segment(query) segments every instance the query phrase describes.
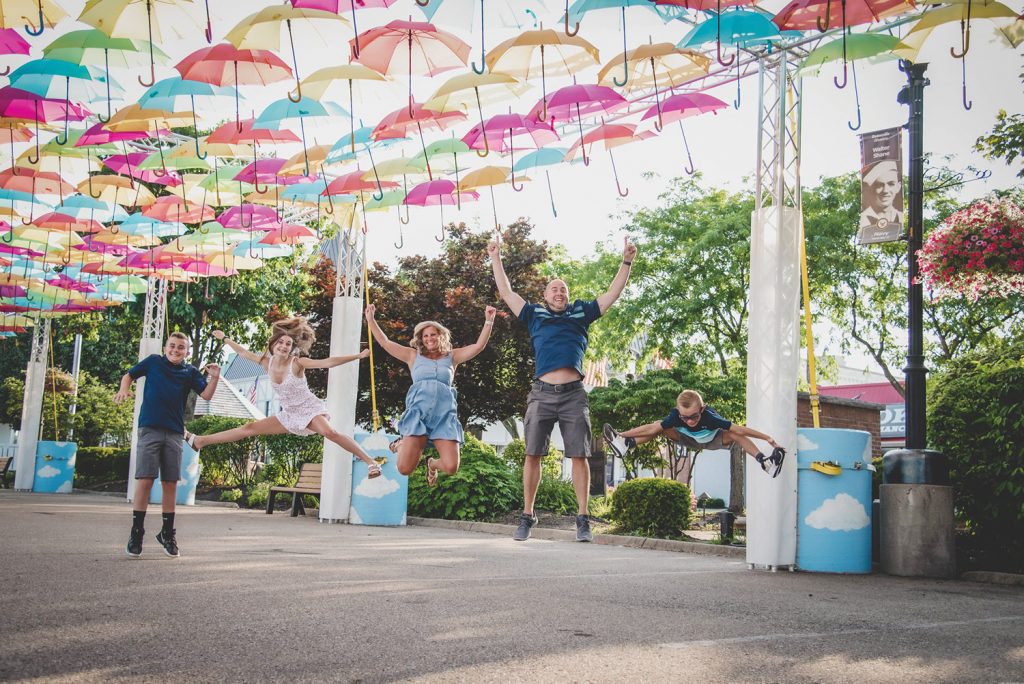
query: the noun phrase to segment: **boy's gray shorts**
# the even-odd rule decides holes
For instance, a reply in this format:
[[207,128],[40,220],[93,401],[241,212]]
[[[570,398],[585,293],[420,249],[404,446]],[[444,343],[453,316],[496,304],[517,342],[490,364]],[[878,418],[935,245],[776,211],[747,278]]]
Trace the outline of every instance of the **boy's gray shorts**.
[[588,397],[581,382],[553,385],[535,381],[528,397],[524,421],[526,455],[539,456],[548,455],[551,431],[557,421],[564,445],[564,456],[572,458],[585,458],[590,456],[592,439]]
[[724,432],[719,428],[716,433],[710,441],[705,443],[699,442],[681,428],[675,428],[677,435],[676,441],[694,450],[717,450],[726,449],[730,448],[723,443]]
[[162,482],[175,482],[180,480],[183,446],[183,434],[154,427],[139,427],[135,473],[135,478],[156,478],[158,473]]

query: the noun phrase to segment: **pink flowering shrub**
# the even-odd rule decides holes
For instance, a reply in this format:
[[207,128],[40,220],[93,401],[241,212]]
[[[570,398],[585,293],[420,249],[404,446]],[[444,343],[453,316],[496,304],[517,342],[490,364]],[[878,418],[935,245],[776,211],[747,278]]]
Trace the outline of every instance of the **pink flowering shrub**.
[[957,295],[976,300],[981,297],[1003,297],[1024,293],[1024,211],[1009,200],[992,202],[982,201],[951,215],[929,235],[918,255],[920,270],[919,280],[932,290],[938,298]]

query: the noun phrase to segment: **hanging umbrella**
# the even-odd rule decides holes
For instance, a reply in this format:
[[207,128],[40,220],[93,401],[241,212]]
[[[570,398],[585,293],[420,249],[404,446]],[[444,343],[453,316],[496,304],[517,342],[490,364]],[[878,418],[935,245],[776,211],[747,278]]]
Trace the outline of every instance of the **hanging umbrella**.
[[[623,92],[629,94],[637,90],[653,89],[656,105],[660,98],[659,90],[664,87],[675,88],[707,75],[712,60],[703,54],[668,43],[648,43],[628,52],[625,60],[632,71],[632,78]],[[605,85],[617,84],[612,75],[617,69],[617,61],[613,60],[604,66],[598,75],[598,84]]]
[[[570,6],[566,0],[565,27],[565,33],[570,36],[575,36],[579,29],[580,20],[585,13],[605,9],[620,9],[623,41],[622,61],[623,69],[623,78],[620,83],[617,77],[613,78],[614,85],[621,87],[626,86],[630,79],[630,63],[627,51],[627,36],[626,7],[640,7],[656,12],[654,5],[648,0],[577,0]],[[568,28],[571,21],[575,21],[575,28],[571,33]]]
[[[0,55],[28,55],[30,51],[30,47],[29,43],[19,36],[16,30],[8,28],[4,28],[0,30]],[[11,67],[9,64],[3,71],[0,71],[0,76],[5,76],[10,73]]]
[[68,14],[52,0],[5,0],[0,6],[0,28],[11,28],[18,29],[23,28],[26,33],[32,36],[40,36],[46,27],[52,28]]
[[102,123],[108,120],[112,114],[110,82],[110,66],[128,69],[145,65],[149,59],[142,52],[150,51],[158,63],[165,64],[170,58],[161,50],[143,39],[123,38],[112,38],[98,29],[84,29],[65,33],[59,36],[43,49],[43,53],[47,58],[65,61],[84,66],[94,65],[102,60],[104,68],[102,81],[107,84],[107,110],[106,119],[98,115]]
[[887,17],[903,13],[914,8],[913,0],[840,0],[840,13],[832,13],[832,0],[793,0],[777,13],[773,20],[781,30],[808,30],[816,28],[822,33],[834,28],[840,28],[842,33],[841,40],[843,64],[843,82],[834,81],[837,88],[844,88],[847,82],[847,27],[878,22]]
[[408,205],[427,206],[439,206],[441,213],[441,238],[435,237],[437,241],[441,242],[445,240],[445,230],[443,211],[443,206],[459,204],[463,201],[476,200],[480,196],[474,191],[463,192],[459,190],[453,181],[446,179],[437,179],[416,185],[409,191],[403,203]]
[[[426,149],[423,133],[423,127],[432,128],[443,130],[466,119],[466,115],[460,112],[438,112],[426,109],[420,104],[411,102],[409,107],[402,107],[385,116],[373,130],[372,136],[376,141],[388,138],[405,138],[409,136],[410,131],[414,126],[418,133],[422,149]],[[432,178],[432,171],[428,162],[427,167],[428,177]]]
[[[318,100],[323,99],[334,84],[345,80],[348,85],[350,127],[354,128],[355,117],[354,112],[355,101],[354,92],[354,82],[387,82],[386,78],[374,70],[360,64],[345,64],[326,67],[318,70],[309,76],[302,80],[302,89],[306,97]],[[355,149],[353,140],[352,150],[354,153]]]
[[[797,74],[815,76],[819,74],[823,65],[840,59],[844,60],[844,71],[847,63],[864,58],[873,63],[897,59],[891,52],[899,42],[900,38],[886,34],[865,33],[850,34],[844,33],[844,38],[820,44],[801,62]],[[855,64],[851,64],[857,115],[857,125],[847,122],[850,130],[859,130],[861,123],[861,111]],[[838,87],[838,77],[834,77],[834,81]]]
[[[528,171],[550,166],[564,162],[567,150],[559,148],[552,148],[548,147],[531,152],[525,155],[513,165],[513,171]],[[557,217],[557,210],[554,199],[549,170],[545,168],[545,172],[553,216]]]
[[165,44],[171,42],[161,29],[167,29],[179,39],[186,39],[189,27],[196,27],[190,16],[180,5],[186,3],[191,4],[192,0],[87,0],[78,20],[95,27],[113,38],[139,38],[147,40],[150,51],[150,74],[148,82],[139,76],[139,83],[147,88],[155,83],[155,61],[154,42]]
[[[495,230],[500,230],[500,225],[498,221],[494,191],[494,186],[509,183],[511,178],[514,182],[514,173],[512,167],[486,166],[475,170],[465,175],[458,185],[459,192],[474,190],[481,187],[488,187],[491,199]],[[530,179],[520,176],[521,181]]]
[[[539,54],[539,68],[541,77],[543,102],[547,102],[546,78],[548,74],[555,75],[569,75],[589,65],[599,63],[599,51],[595,46],[581,38],[558,33],[550,29],[527,30],[493,48],[487,58],[488,67],[492,72],[497,71],[511,75],[524,80],[529,80],[532,71],[536,71],[538,67],[534,61],[534,55]],[[547,109],[542,109],[541,116],[537,117],[541,122],[547,118]],[[555,59],[549,60],[545,54],[553,51]]]
[[518,0],[505,0],[501,2],[494,0],[485,3],[484,0],[417,0],[417,5],[429,22],[447,26],[457,26],[468,34],[473,32],[476,21],[477,9],[479,9],[479,19],[481,44],[480,67],[473,61],[471,67],[474,72],[481,75],[486,72],[486,27],[488,23],[485,10],[489,8],[498,14],[499,23],[506,27],[522,28],[520,18],[524,15],[534,15],[533,10],[546,10],[543,0],[535,0],[524,8]]
[[1017,34],[1012,29],[1017,21],[1017,13],[1006,5],[992,0],[958,0],[954,4],[929,11],[922,16],[907,33],[893,51],[897,56],[910,61],[917,61],[921,48],[934,29],[940,25],[959,21],[961,28],[961,49],[959,54],[954,48],[950,48],[950,55],[962,61],[962,95],[964,108],[968,110],[973,106],[967,99],[965,58],[970,46],[970,23],[972,19],[985,19],[991,21],[998,32],[1014,49],[1024,40],[1024,35]]
[[683,119],[709,112],[716,115],[718,110],[729,108],[725,102],[707,94],[698,92],[674,95],[659,104],[647,110],[642,118],[641,122],[658,118],[655,122],[655,128],[660,131],[663,124],[679,120],[679,126],[688,160],[688,164],[684,169],[687,173],[692,175],[695,171],[689,147],[681,121]]
[[[276,144],[301,141],[293,132],[283,129],[256,128],[254,119],[240,121],[236,130],[236,124],[230,122],[217,128],[208,136],[207,140],[216,143],[228,143],[249,142],[253,143],[253,162],[257,160],[259,143],[270,144]],[[260,190],[258,184],[255,189],[257,193],[264,194],[268,189]]]
[[166,222],[189,224],[215,220],[215,215],[213,209],[207,206],[189,205],[179,197],[175,195],[166,195],[155,199],[155,201],[145,208],[142,213],[147,217]]
[[289,0],[294,8],[315,9],[339,14],[347,8],[351,13],[351,20],[354,38],[353,53],[357,59],[360,52],[359,37],[357,25],[356,9],[387,8],[396,0]]
[[25,121],[33,121],[36,128],[36,161],[39,157],[39,149],[38,128],[40,123],[49,123],[53,121],[82,121],[90,112],[83,107],[63,100],[45,98],[30,92],[9,86],[5,86],[0,89],[0,116]]
[[[538,101],[526,117],[537,119],[546,107],[551,123],[558,121],[570,122],[576,119],[580,137],[583,138],[583,117],[593,115],[610,113],[619,110],[628,104],[624,98],[611,88],[599,85],[573,85],[561,88],[553,93],[547,101]],[[589,164],[585,154],[584,163]]]
[[[455,76],[442,85],[423,105],[425,109],[443,112],[450,111],[467,110],[475,103],[482,124],[484,120],[483,111],[483,104],[491,105],[504,100],[517,98],[529,88],[528,84],[522,83],[510,75],[501,73],[478,74],[469,73]],[[489,150],[485,147],[482,156],[486,156]]]
[[[139,107],[169,110],[177,110],[186,99],[193,114],[192,126],[195,131],[199,130],[196,115],[197,102],[204,107],[215,104],[218,97],[239,97],[237,88],[226,86],[219,86],[205,82],[182,79],[179,75],[156,82],[138,100]],[[206,154],[200,151],[197,137],[195,143],[196,156],[202,159],[206,159]]]
[[584,151],[585,145],[592,145],[599,142],[603,143],[609,154],[618,193],[622,197],[628,196],[630,190],[623,191],[618,176],[614,158],[612,152],[612,148],[651,137],[653,133],[647,132],[637,133],[635,124],[606,124],[602,119],[602,125],[597,127],[586,133],[583,138],[572,145],[566,155],[566,159],[573,159],[578,151]]
[[157,200],[152,193],[141,184],[136,184],[128,178],[116,175],[90,175],[88,179],[79,183],[76,189],[81,193],[88,192],[92,198],[101,200],[111,205],[138,206],[147,206]]
[[[470,148],[477,149],[485,145],[496,148],[499,153],[512,155],[511,162],[514,166],[514,149],[537,149],[559,139],[551,126],[519,114],[505,114],[494,116],[473,127],[462,139]],[[523,189],[521,185],[517,187],[513,176],[512,187],[517,192]]]
[[301,85],[295,50],[294,29],[301,26],[310,29],[310,34],[319,36],[324,46],[328,45],[326,37],[318,32],[318,27],[328,31],[341,26],[348,26],[349,22],[336,13],[317,9],[308,9],[286,5],[272,5],[244,18],[226,34],[226,39],[237,48],[256,48],[280,51],[282,29],[286,29],[292,57],[292,68],[295,76],[297,96],[293,98],[289,92],[289,98],[297,103],[302,97]]
[[290,78],[292,74],[292,69],[270,50],[237,49],[229,43],[223,43],[194,51],[174,66],[183,79],[203,82],[219,86],[235,86],[235,123],[240,126],[240,106],[237,85],[265,85]]
[[471,48],[457,36],[438,29],[431,23],[396,20],[384,26],[371,29],[360,35],[361,45],[359,56],[354,55],[356,40],[349,41],[352,48],[352,59],[382,74],[406,73],[409,78],[408,96],[410,117],[413,112],[412,76],[417,73],[431,76],[466,65]]
[[304,174],[308,176],[310,172],[306,147],[305,120],[310,119],[325,118],[348,115],[346,111],[339,105],[326,101],[322,102],[311,98],[301,97],[297,102],[290,97],[275,101],[266,107],[256,119],[253,125],[263,128],[279,128],[282,122],[288,120],[298,120],[303,151],[306,160]]

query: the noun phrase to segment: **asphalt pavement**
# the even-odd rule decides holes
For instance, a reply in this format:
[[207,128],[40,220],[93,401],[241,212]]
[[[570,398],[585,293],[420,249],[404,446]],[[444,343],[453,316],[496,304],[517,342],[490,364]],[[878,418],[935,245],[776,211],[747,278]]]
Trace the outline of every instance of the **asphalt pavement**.
[[131,521],[129,504],[115,498],[92,495],[42,495],[0,491],[0,681],[91,682],[625,682],[1024,682],[1024,589],[962,581],[750,571],[742,559],[541,539],[518,543],[504,536],[421,526],[386,528],[322,524],[313,519],[209,506],[183,507],[177,517],[180,559],[167,558],[153,537],[159,530],[159,511],[152,507],[142,558],[132,560],[123,553]]

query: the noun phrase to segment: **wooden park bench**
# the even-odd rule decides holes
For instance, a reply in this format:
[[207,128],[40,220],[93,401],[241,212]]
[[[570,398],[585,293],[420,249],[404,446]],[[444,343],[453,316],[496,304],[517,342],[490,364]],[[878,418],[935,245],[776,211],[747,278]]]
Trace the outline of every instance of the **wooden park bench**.
[[14,460],[13,457],[0,457],[0,487],[6,488],[6,482],[10,466]]
[[272,515],[276,494],[281,493],[292,493],[291,517],[296,517],[300,512],[305,516],[305,511],[302,501],[303,495],[310,494],[319,497],[321,492],[322,463],[302,463],[298,480],[294,486],[274,486],[269,489],[266,513]]

